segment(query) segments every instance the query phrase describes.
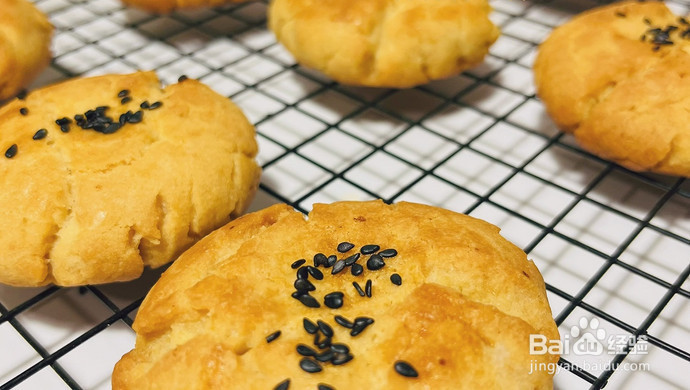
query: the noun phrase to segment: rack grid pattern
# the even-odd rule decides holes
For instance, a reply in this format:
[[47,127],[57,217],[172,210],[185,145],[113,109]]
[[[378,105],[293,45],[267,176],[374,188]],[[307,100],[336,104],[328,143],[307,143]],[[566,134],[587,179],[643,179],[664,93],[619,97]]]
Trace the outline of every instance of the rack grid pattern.
[[[589,335],[604,341],[634,339],[615,353],[589,354],[563,353],[555,379],[556,389],[663,389],[690,388],[690,231],[690,185],[685,179],[631,172],[581,150],[570,136],[558,132],[535,95],[530,68],[538,45],[557,24],[598,3],[578,0],[531,1],[493,0],[493,18],[503,32],[483,64],[456,77],[407,90],[356,88],[340,85],[317,73],[298,65],[266,28],[266,0],[160,16],[125,7],[117,0],[33,0],[56,27],[53,45],[54,61],[31,88],[78,76],[154,69],[165,83],[175,82],[180,75],[197,78],[238,104],[257,128],[263,179],[250,211],[283,201],[306,213],[313,203],[350,199],[384,199],[387,203],[405,200],[440,206],[490,221],[502,228],[502,234],[525,250],[543,273],[552,310],[563,338]],[[0,389],[110,389],[110,371],[122,354],[133,348],[134,336],[131,326],[140,302],[162,269],[146,271],[141,279],[126,283],[76,288],[51,287],[23,289],[0,286]],[[677,13],[685,16],[690,6],[676,0],[666,2]]]

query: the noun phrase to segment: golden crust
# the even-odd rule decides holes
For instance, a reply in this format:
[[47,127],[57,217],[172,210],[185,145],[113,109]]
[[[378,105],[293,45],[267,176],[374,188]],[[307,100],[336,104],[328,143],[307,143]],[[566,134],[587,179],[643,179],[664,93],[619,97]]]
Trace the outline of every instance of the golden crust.
[[[540,47],[534,66],[537,91],[548,112],[561,129],[572,133],[583,147],[604,158],[609,159],[630,169],[690,177],[690,133],[687,122],[687,111],[690,107],[690,78],[687,73],[690,66],[690,39],[680,36],[690,26],[684,25],[663,3],[630,1],[601,7],[579,15],[556,29]],[[664,29],[668,26],[680,27],[670,34],[672,45],[655,45],[648,29],[656,27]]]
[[147,11],[155,13],[164,14],[169,13],[176,10],[195,9],[211,7],[217,7],[228,4],[245,2],[250,0],[121,0],[124,4],[138,8]]
[[[210,234],[182,255],[164,274],[144,300],[133,325],[137,333],[136,348],[124,356],[116,366],[112,378],[113,389],[267,389],[290,377],[292,389],[314,389],[319,382],[342,388],[395,389],[459,389],[498,388],[551,389],[552,377],[545,371],[530,373],[530,363],[556,363],[558,355],[529,355],[529,334],[543,334],[551,340],[560,338],[548,304],[541,274],[522,251],[501,237],[496,226],[439,208],[403,202],[389,206],[379,201],[317,204],[307,218],[285,205],[276,205],[240,218]],[[321,302],[321,308],[308,308],[290,296],[295,278],[292,262],[318,253],[333,254],[340,241],[352,242],[358,247],[340,257],[347,257],[365,244],[376,244],[399,251],[382,269],[354,277],[347,269],[334,276],[324,267],[324,280],[312,280],[317,289],[311,294]],[[319,374],[308,374],[300,369],[296,344],[312,345],[313,337],[302,328],[303,317],[328,322],[336,332],[333,342],[348,344],[355,359],[342,366],[325,365]],[[376,321],[355,338],[332,320],[337,313],[351,320],[360,316],[370,316]],[[403,378],[392,369],[396,360],[406,360],[420,372],[417,379]],[[344,292],[344,306],[332,310],[323,305],[324,294],[335,291]],[[367,279],[374,281],[372,298],[359,297],[352,284],[353,280],[364,286]],[[395,271],[402,276],[402,286],[393,285],[388,277]],[[269,344],[264,337],[280,329],[282,336]]]
[[486,0],[300,0],[273,0],[269,9],[269,27],[275,34],[277,38],[295,57],[301,64],[318,70],[339,82],[347,84],[381,87],[408,87],[451,76],[480,63],[499,34],[499,29],[488,20],[490,8]]
[[51,58],[50,46],[53,28],[46,16],[27,0],[0,0],[0,53],[0,101],[13,97],[30,83],[49,63]]
[[[12,158],[0,157],[0,202],[3,218],[3,229],[0,237],[0,282],[17,286],[94,284],[134,279],[140,275],[145,265],[157,267],[168,262],[203,236],[244,211],[257,188],[260,169],[254,160],[257,150],[253,127],[234,104],[197,81],[189,80],[162,88],[153,72],[140,72],[129,75],[110,75],[66,81],[31,93],[23,100],[15,99],[0,109],[0,148],[3,152],[15,143],[18,153]],[[155,110],[143,110],[142,122],[127,124],[111,135],[84,129],[72,123],[68,133],[61,132],[55,120],[64,117],[72,118],[98,106],[110,106],[106,113],[115,119],[129,110],[136,112],[143,101],[163,103]],[[131,102],[122,105],[117,93],[126,89],[130,91]],[[43,127],[49,132],[44,140],[32,140],[34,133]],[[20,115],[20,108],[29,109],[26,115]]]

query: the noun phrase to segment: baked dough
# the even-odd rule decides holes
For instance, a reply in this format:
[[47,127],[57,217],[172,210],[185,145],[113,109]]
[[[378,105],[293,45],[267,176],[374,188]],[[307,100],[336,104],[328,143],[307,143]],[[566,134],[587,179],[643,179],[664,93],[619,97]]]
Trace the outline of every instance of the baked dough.
[[112,75],[70,80],[29,93],[24,100],[14,99],[0,109],[0,163],[0,213],[3,221],[0,234],[0,283],[18,286],[94,284],[135,279],[145,266],[158,267],[168,262],[203,236],[242,213],[257,188],[260,169],[254,160],[257,150],[254,128],[235,105],[199,82],[189,79],[162,89],[155,74],[150,71],[126,75]]
[[0,52],[0,101],[13,97],[29,84],[48,64],[51,58],[50,46],[53,28],[46,16],[27,0],[0,0]]
[[486,0],[273,0],[269,8],[269,26],[279,40],[302,65],[319,70],[339,82],[346,84],[380,87],[408,87],[451,76],[480,63],[499,34],[499,30],[488,18],[490,8]]
[[538,94],[551,117],[563,131],[572,133],[582,146],[593,153],[636,171],[646,171],[690,177],[690,126],[687,121],[690,101],[690,26],[687,20],[674,15],[662,2],[642,2],[632,1],[614,4],[594,9],[577,16],[554,31],[540,47],[534,66],[535,80]]
[[[188,250],[168,269],[145,298],[135,320],[136,347],[116,365],[112,379],[113,389],[272,389],[289,378],[291,389],[316,389],[319,383],[342,389],[552,389],[552,375],[543,370],[530,370],[530,365],[556,363],[558,356],[547,354],[529,354],[529,334],[542,334],[552,341],[560,338],[546,298],[544,282],[538,270],[522,251],[501,237],[497,226],[435,207],[403,202],[388,206],[380,201],[316,204],[307,218],[285,205],[276,205],[242,217],[217,230]],[[346,344],[353,359],[343,364],[321,363],[321,373],[308,373],[299,366],[302,358],[295,348],[300,343],[316,351],[314,336],[304,331],[304,317],[317,324],[320,319],[334,331],[330,344]],[[306,267],[318,253],[344,260],[372,244],[379,245],[378,252],[386,265],[375,271],[367,268],[374,255],[362,255],[355,264],[365,266],[362,274],[353,277],[350,266],[333,275],[334,267],[315,267],[324,274],[321,281]],[[297,273],[310,273],[308,280],[317,288],[309,293],[321,307],[311,308],[291,296]],[[351,336],[352,330],[335,323],[336,314],[350,321],[363,317],[374,319],[356,336]],[[394,367],[400,361],[410,364],[419,376],[415,378],[403,376]],[[325,296],[333,292],[343,292],[341,308],[337,299],[326,305]],[[342,254],[337,249],[342,241],[356,246]],[[390,281],[393,274],[401,276],[401,286]],[[366,295],[360,296],[352,282],[357,282]],[[371,280],[371,297],[366,296],[367,280]],[[322,343],[326,336],[321,330],[319,338]],[[346,354],[334,358],[348,360]],[[310,371],[315,366],[303,362]]]
[[150,12],[164,14],[177,10],[200,9],[202,8],[217,7],[229,4],[245,2],[250,0],[121,0],[124,4],[138,8]]

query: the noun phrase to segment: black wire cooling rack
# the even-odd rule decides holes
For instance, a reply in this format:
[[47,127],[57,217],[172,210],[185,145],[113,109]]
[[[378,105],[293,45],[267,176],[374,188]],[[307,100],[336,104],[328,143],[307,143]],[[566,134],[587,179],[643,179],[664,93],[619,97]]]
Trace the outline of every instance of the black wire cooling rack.
[[[556,389],[610,388],[690,388],[690,187],[685,179],[631,172],[583,151],[568,136],[556,131],[535,94],[530,69],[537,45],[557,25],[595,2],[493,0],[493,19],[504,32],[482,65],[459,76],[407,90],[354,88],[343,86],[296,64],[265,27],[267,1],[257,1],[218,8],[156,16],[123,6],[118,0],[34,0],[56,27],[53,62],[33,87],[76,76],[154,69],[164,82],[173,82],[182,74],[199,79],[240,105],[257,128],[264,175],[252,211],[280,201],[307,213],[314,202],[380,198],[388,202],[407,200],[436,205],[485,219],[501,227],[503,235],[523,248],[540,268],[565,348],[555,376]],[[0,389],[108,389],[113,365],[135,343],[131,324],[141,301],[162,270],[152,270],[135,282],[76,288],[23,289],[0,286]],[[667,2],[678,14],[686,14],[688,6],[677,1]],[[584,339],[601,349],[578,349]]]

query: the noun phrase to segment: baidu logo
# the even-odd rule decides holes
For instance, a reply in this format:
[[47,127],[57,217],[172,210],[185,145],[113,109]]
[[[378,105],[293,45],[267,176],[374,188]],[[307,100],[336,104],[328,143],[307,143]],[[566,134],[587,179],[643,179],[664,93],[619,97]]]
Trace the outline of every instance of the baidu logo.
[[594,318],[588,321],[585,317],[580,318],[578,326],[573,326],[570,331],[570,335],[573,340],[577,340],[572,345],[572,350],[574,354],[581,355],[591,355],[598,356],[603,354],[604,350],[604,343],[606,339],[606,334],[605,330],[598,328],[599,324],[598,319]]
[[567,355],[571,354],[582,356],[598,356],[606,354],[610,355],[624,353],[629,350],[628,354],[647,354],[647,338],[644,334],[640,336],[613,334],[609,335],[605,330],[600,327],[599,319],[582,317],[576,326],[571,327],[569,333],[563,335],[561,340],[548,340],[543,334],[530,334],[530,354],[534,355],[553,354]]

